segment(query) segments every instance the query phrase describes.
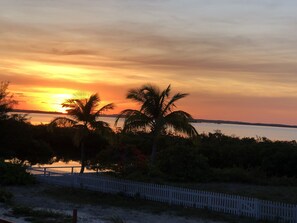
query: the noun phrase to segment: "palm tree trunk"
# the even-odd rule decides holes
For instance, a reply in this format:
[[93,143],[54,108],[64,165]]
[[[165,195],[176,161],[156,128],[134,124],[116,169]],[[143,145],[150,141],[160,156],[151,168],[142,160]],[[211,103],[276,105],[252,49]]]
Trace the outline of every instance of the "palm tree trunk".
[[82,140],[80,144],[81,154],[81,168],[80,173],[84,173],[85,165],[85,157],[84,144]]
[[157,148],[157,137],[154,137],[153,141],[152,150],[151,156],[150,158],[150,162],[151,166],[154,166],[156,158]]

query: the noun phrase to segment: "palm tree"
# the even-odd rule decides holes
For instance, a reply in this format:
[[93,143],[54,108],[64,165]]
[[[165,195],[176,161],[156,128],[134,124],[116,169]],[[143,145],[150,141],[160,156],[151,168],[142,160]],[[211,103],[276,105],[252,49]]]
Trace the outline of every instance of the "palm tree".
[[187,96],[189,94],[181,93],[177,93],[170,98],[171,86],[169,85],[166,89],[162,91],[156,86],[150,84],[146,84],[139,88],[129,90],[126,98],[134,101],[140,104],[141,106],[139,110],[127,109],[122,111],[116,119],[116,125],[120,118],[124,117],[125,118],[123,131],[130,131],[149,130],[152,135],[152,142],[151,163],[153,166],[156,155],[158,138],[169,129],[173,129],[177,133],[182,133],[183,135],[192,137],[198,135],[196,129],[188,122],[192,119],[191,115],[181,110],[173,110],[176,106],[175,103],[179,100]]
[[71,118],[65,117],[58,117],[51,121],[49,125],[51,127],[72,127],[77,130],[74,136],[74,142],[79,148],[81,152],[81,168],[80,173],[84,173],[85,163],[85,159],[84,142],[87,136],[93,131],[101,133],[111,132],[111,127],[110,129],[109,124],[103,121],[99,121],[98,119],[103,112],[115,108],[113,103],[108,104],[104,106],[99,109],[97,109],[100,103],[100,99],[97,93],[96,93],[87,98],[79,98],[69,99],[65,101],[62,105],[62,107],[67,108],[67,113]]

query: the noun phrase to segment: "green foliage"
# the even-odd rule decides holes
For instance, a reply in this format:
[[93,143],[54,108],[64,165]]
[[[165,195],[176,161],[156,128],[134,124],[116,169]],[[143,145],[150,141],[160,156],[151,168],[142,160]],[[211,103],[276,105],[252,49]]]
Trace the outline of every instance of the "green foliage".
[[54,155],[57,159],[58,160],[62,159],[63,160],[79,160],[80,158],[80,152],[79,148],[76,147],[73,142],[73,137],[75,133],[75,129],[71,128],[56,128],[55,131],[48,131],[47,126],[37,126],[36,129],[39,133],[39,137],[43,140],[44,140],[50,144],[53,150]]
[[0,157],[7,159],[12,159],[16,158],[23,162],[28,162],[32,164],[41,163],[46,163],[50,162],[53,155],[52,149],[46,141],[38,138],[35,129],[36,127],[29,124],[21,119],[9,118],[11,119],[2,120],[0,126],[0,136],[1,134],[0,142]]
[[35,179],[30,173],[26,172],[26,167],[20,164],[7,163],[7,162],[0,161],[0,185],[26,185],[30,184],[35,183]]
[[177,134],[181,134],[185,136],[197,136],[197,132],[194,127],[189,123],[192,118],[191,115],[184,111],[180,110],[175,110],[175,103],[179,100],[187,96],[189,94],[177,93],[171,97],[171,87],[170,85],[162,91],[156,86],[149,84],[147,84],[140,87],[141,88],[130,89],[126,97],[131,100],[140,104],[140,110],[129,109],[123,110],[119,115],[116,122],[123,117],[125,118],[123,132],[147,132],[151,133],[152,140],[151,159],[151,166],[154,166],[157,150],[157,146],[160,136],[168,134],[168,132],[173,131]]
[[66,100],[62,105],[63,107],[67,108],[67,113],[69,117],[58,117],[51,121],[48,129],[53,132],[56,129],[60,127],[65,128],[71,128],[75,129],[75,131],[72,140],[77,148],[79,148],[81,156],[80,155],[81,167],[80,173],[83,173],[85,168],[86,162],[86,157],[85,147],[90,137],[94,133],[104,135],[108,135],[112,134],[112,130],[106,122],[99,120],[99,118],[104,111],[110,110],[114,108],[114,104],[110,103],[98,109],[101,99],[100,101],[99,95],[96,93],[87,98],[83,97],[79,97]]
[[[245,138],[241,139],[236,137],[229,137],[218,132],[216,133],[210,133],[207,135],[201,135],[200,137],[199,150],[201,154],[208,158],[209,163],[212,168],[229,169],[234,167],[242,170],[251,170],[256,169],[270,177],[276,176],[277,177],[297,177],[297,145],[296,141],[286,142],[288,141],[273,141],[263,138],[258,139],[250,138]],[[235,172],[235,169],[231,170]]]
[[258,179],[260,178],[259,174],[256,174],[256,171],[249,171],[241,168],[235,167],[234,168],[214,169],[212,169],[212,181],[222,182],[241,183],[251,183],[255,184],[260,183]]
[[128,175],[131,173],[135,174],[136,172],[139,173],[143,173],[147,171],[147,168],[148,158],[140,149],[135,146],[125,145],[119,145],[121,146],[117,147],[112,146],[99,152],[96,161],[98,163],[98,167],[101,169],[107,168],[108,169],[112,169],[122,175]]
[[3,188],[0,187],[0,202],[6,203],[11,201],[12,197],[13,197],[12,193],[9,192]]
[[103,150],[109,146],[109,142],[106,137],[103,136],[94,132],[92,132],[86,136],[85,140],[85,144],[86,160],[90,160],[90,161],[94,160],[94,157],[102,150]]
[[159,150],[157,158],[157,165],[148,169],[135,164],[131,151],[135,148],[148,158],[150,150],[151,135],[147,133],[128,133],[122,134],[118,143],[108,150],[103,150],[100,154],[101,159],[98,163],[106,161],[106,165],[110,161],[116,169],[124,177],[137,180],[155,182],[173,181],[194,182],[231,182],[261,184],[284,185],[297,185],[297,145],[295,141],[288,142],[276,141],[271,141],[265,138],[242,138],[226,136],[219,132],[200,135],[198,139],[185,138],[172,135],[161,136],[159,142]]
[[162,150],[159,155],[158,160],[159,160],[158,165],[160,169],[164,174],[166,176],[170,179],[177,181],[200,181],[204,179],[209,173],[210,169],[207,158],[200,154],[197,148],[188,146],[181,146],[173,146]]
[[16,206],[15,208],[14,206],[12,211],[15,216],[25,217],[26,219],[27,220],[33,223],[68,223],[72,222],[72,220],[71,216],[67,215],[57,212],[45,210],[35,210],[29,207],[20,206]]

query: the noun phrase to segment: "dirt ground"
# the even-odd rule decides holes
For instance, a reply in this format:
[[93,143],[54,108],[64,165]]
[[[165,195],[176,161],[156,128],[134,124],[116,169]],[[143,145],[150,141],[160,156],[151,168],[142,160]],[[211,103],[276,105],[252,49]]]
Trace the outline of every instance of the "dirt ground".
[[[192,219],[184,217],[174,216],[167,213],[154,214],[139,210],[132,210],[114,207],[103,207],[99,205],[82,205],[71,203],[58,201],[41,193],[42,191],[52,186],[41,184],[30,187],[9,187],[6,189],[14,194],[13,203],[16,204],[31,207],[35,209],[43,209],[60,212],[72,215],[73,208],[78,210],[78,223],[108,223],[111,217],[117,216],[124,220],[127,223],[224,223],[222,222],[200,219]],[[9,206],[0,203],[0,218],[10,220],[15,223],[28,223],[22,218],[17,218],[6,215],[11,212]]]

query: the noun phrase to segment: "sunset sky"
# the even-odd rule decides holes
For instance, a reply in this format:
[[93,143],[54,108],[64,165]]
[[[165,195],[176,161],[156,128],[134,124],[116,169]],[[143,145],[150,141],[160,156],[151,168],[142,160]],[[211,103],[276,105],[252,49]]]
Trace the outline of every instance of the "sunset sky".
[[270,123],[297,124],[297,1],[291,0],[278,1],[273,0],[123,0],[0,0],[0,81],[10,81],[9,89],[19,101],[17,108],[53,111],[61,111],[60,103],[78,92],[94,93],[98,92],[104,104],[114,102],[117,107],[112,113],[116,113],[123,109],[136,106],[124,98],[128,89],[147,83],[152,83],[164,88],[170,83],[174,92],[186,92],[191,94],[178,104],[179,108],[191,113],[195,118],[231,120]]

